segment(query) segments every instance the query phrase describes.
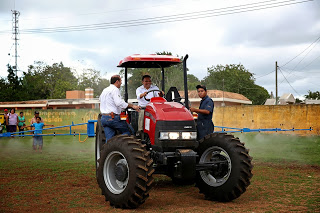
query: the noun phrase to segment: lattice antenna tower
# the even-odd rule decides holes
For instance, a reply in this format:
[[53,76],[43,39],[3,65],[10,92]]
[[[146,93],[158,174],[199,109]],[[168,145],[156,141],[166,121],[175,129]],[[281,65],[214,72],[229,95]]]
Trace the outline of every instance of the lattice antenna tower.
[[15,44],[15,56],[14,54],[15,60],[15,66],[13,68],[15,72],[16,76],[17,74],[18,66],[17,62],[18,54],[17,50],[18,48],[19,32],[19,20],[20,12],[16,10],[11,10],[12,12],[12,39],[14,40]]

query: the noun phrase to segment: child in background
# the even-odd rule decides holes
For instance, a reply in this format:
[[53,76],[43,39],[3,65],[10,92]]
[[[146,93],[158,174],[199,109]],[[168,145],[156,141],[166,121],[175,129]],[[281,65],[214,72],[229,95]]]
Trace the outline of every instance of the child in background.
[[[25,117],[23,116],[23,112],[20,112],[20,116],[18,117],[19,121],[18,125],[19,131],[19,132],[24,131],[25,125]],[[19,133],[19,137],[22,135],[24,138],[24,133],[22,132],[23,133]]]
[[55,126],[53,125],[48,125],[41,122],[41,117],[37,117],[36,119],[36,123],[31,124],[31,126],[25,126],[28,127],[33,127],[35,128],[33,142],[33,148],[36,152],[37,150],[37,145],[39,146],[38,148],[40,152],[42,152],[43,142],[42,132],[43,126]]

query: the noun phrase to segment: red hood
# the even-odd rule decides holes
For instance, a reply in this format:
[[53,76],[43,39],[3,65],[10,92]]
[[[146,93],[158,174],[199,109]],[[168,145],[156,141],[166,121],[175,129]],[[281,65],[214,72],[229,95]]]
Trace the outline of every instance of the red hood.
[[151,101],[147,106],[146,108],[146,112],[149,112],[155,119],[156,120],[166,120],[170,121],[171,120],[175,121],[188,120],[194,120],[193,116],[192,115],[189,110],[188,110],[182,105],[176,102],[166,102],[164,101],[165,99],[162,100]]

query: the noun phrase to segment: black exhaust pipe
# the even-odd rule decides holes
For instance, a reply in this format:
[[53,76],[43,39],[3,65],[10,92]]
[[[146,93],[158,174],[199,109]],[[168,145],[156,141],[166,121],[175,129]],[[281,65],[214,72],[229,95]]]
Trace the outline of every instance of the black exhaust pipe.
[[183,60],[183,64],[184,80],[184,84],[185,100],[185,106],[188,110],[189,108],[188,92],[187,77],[187,69],[186,62],[188,58],[188,54],[186,54]]

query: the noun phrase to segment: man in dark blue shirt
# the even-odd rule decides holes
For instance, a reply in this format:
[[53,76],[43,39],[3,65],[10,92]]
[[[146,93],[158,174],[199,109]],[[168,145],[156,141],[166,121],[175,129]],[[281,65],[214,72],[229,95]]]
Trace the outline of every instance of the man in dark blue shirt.
[[214,106],[213,100],[207,95],[207,90],[205,86],[203,85],[198,85],[196,86],[199,97],[203,100],[201,100],[199,109],[193,108],[191,106],[190,110],[191,112],[195,112],[198,114],[197,127],[197,132],[198,138],[199,140],[203,138],[207,135],[212,133],[214,129],[214,125],[212,121],[212,118]]

